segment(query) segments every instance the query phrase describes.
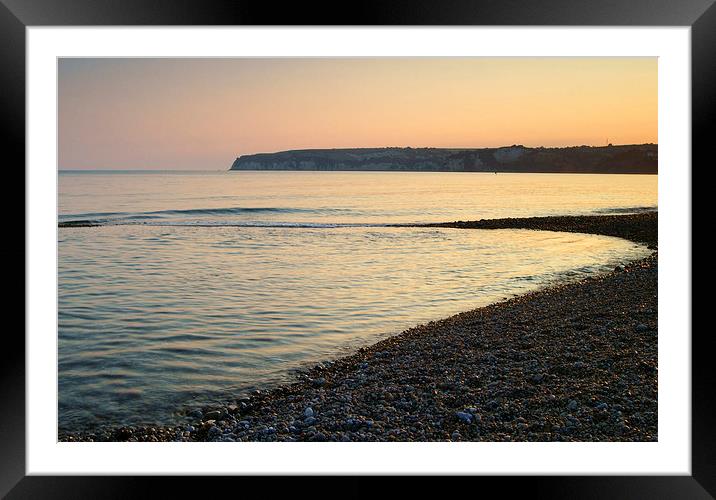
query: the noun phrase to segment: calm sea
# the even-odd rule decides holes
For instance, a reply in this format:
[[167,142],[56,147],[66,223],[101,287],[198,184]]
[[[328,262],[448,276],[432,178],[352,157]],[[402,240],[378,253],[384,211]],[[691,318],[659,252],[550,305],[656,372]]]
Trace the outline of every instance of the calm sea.
[[98,227],[59,227],[59,429],[72,430],[108,424],[172,423],[186,409],[288,380],[294,371],[324,359],[350,353],[353,349],[415,325],[487,304],[559,281],[581,278],[650,253],[644,247],[611,237],[519,230],[471,230],[389,227],[395,224],[560,214],[627,213],[657,208],[657,176],[606,175],[344,172],[83,172],[62,172],[59,176],[59,221],[93,221]]

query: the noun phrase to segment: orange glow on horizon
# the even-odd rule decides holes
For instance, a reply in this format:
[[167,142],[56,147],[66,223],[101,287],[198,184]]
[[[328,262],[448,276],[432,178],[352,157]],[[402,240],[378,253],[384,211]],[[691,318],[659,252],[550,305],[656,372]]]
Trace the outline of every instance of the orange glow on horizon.
[[423,147],[494,147],[515,144],[542,146],[599,145],[657,142],[657,58],[295,58],[287,59],[59,59],[59,165],[61,169],[190,169],[226,169],[238,155],[291,149],[400,146]]

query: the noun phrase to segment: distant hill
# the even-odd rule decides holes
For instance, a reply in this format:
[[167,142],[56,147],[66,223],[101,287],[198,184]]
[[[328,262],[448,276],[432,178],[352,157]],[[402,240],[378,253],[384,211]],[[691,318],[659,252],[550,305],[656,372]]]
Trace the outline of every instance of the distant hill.
[[542,172],[579,173],[641,173],[656,174],[658,169],[658,144],[643,144],[596,147],[582,146],[558,148],[530,148],[518,145],[495,148],[465,149],[433,148],[396,148],[316,149],[285,151],[273,153],[263,153],[240,156],[233,163],[230,170],[292,170],[345,171],[445,171],[468,172]]

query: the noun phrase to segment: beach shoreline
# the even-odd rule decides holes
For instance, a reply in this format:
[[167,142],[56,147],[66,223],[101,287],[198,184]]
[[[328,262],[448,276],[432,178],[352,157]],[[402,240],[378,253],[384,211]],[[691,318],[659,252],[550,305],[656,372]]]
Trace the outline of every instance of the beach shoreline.
[[619,237],[649,246],[654,252],[644,259],[626,264],[610,272],[576,282],[554,285],[537,291],[412,328],[364,348],[346,357],[318,365],[302,373],[295,382],[191,413],[185,424],[172,426],[127,426],[59,434],[59,441],[657,441],[657,349],[658,213],[648,212],[639,214],[516,218],[414,225],[422,227],[450,227],[460,229],[527,229],[586,233]]

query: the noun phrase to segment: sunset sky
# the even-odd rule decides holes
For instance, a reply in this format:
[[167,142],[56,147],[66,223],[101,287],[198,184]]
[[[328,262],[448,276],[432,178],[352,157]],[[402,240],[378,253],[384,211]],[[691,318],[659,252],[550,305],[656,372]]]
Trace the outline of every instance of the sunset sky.
[[227,169],[238,155],[291,149],[401,146],[421,147],[493,147],[515,144],[530,146],[601,145],[657,142],[657,58],[384,58],[196,59],[59,59],[59,169]]

